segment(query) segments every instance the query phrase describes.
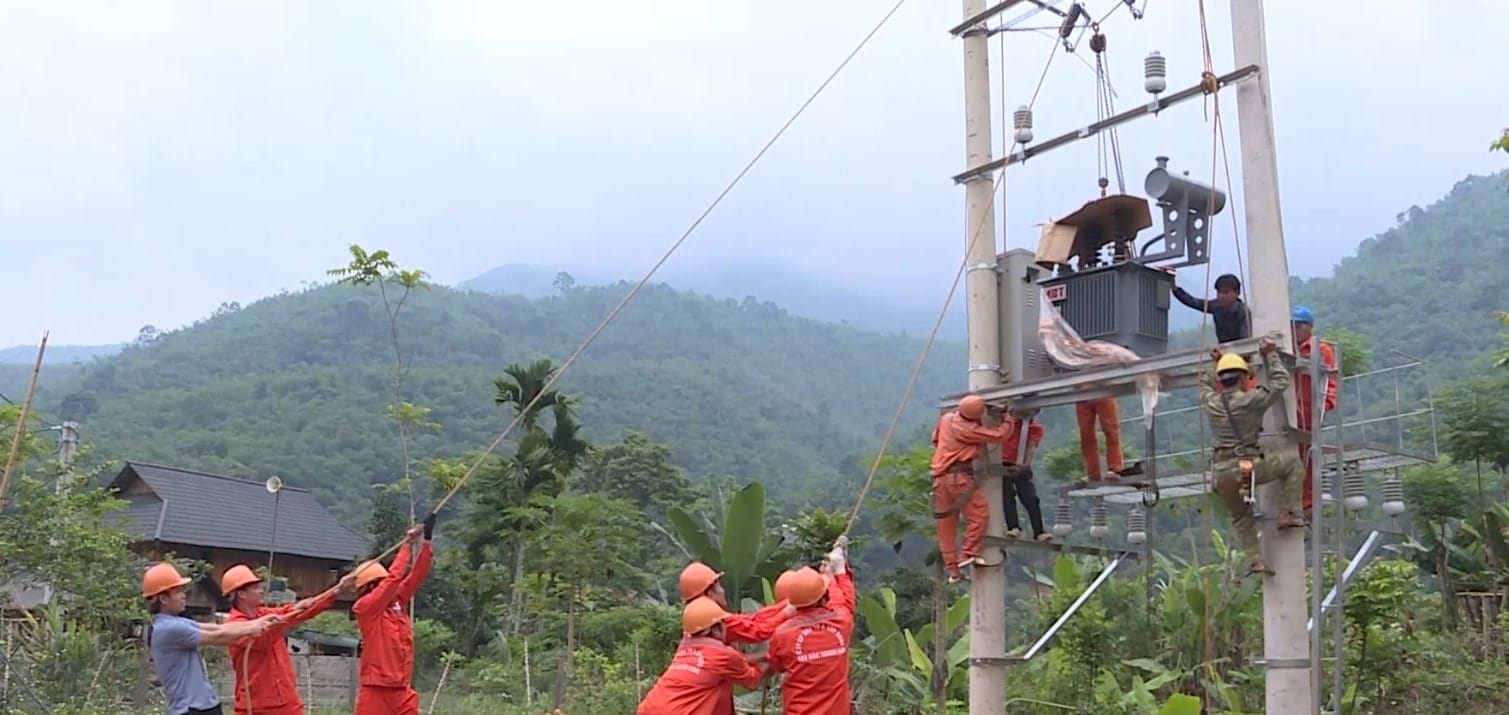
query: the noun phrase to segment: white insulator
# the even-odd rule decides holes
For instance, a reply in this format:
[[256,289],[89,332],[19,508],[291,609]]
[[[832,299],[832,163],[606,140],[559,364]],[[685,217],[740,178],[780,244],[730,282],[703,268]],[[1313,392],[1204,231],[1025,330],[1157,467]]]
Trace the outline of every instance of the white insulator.
[[1347,509],[1354,511],[1360,511],[1366,508],[1369,502],[1366,492],[1366,482],[1365,475],[1354,467],[1345,474],[1344,481],[1344,503]]
[[1158,51],[1153,51],[1144,59],[1145,91],[1155,95],[1164,91],[1167,86],[1166,76],[1167,72],[1166,59]]
[[1321,476],[1321,496],[1323,504],[1332,504],[1335,502],[1334,479],[1332,474],[1328,472],[1324,472]]
[[1052,533],[1058,537],[1066,537],[1071,534],[1073,529],[1072,518],[1072,507],[1067,498],[1061,498],[1058,502],[1055,511],[1055,520],[1052,529]]
[[1134,505],[1126,517],[1127,531],[1127,540],[1129,544],[1138,545],[1145,543],[1147,538],[1146,528],[1147,524],[1147,516],[1141,505]]
[[1391,475],[1385,479],[1382,488],[1383,497],[1382,510],[1385,515],[1392,517],[1397,517],[1406,511],[1404,488],[1402,482],[1397,475]]
[[1034,136],[1032,129],[1033,125],[1033,117],[1032,110],[1026,106],[1021,106],[1014,111],[1013,118],[1013,123],[1015,130],[1015,142],[1025,144],[1031,142]]
[[1101,498],[1096,498],[1092,506],[1090,520],[1091,522],[1090,533],[1093,538],[1102,539],[1106,537],[1109,531],[1108,524],[1108,512],[1106,506]]

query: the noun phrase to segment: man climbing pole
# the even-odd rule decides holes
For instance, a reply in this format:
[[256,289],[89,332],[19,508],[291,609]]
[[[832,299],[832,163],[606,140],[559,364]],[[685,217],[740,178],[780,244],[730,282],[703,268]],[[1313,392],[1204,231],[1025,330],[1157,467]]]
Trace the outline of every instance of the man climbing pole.
[[1044,436],[1044,428],[1036,419],[1036,410],[1013,410],[1003,419],[1008,428],[1007,436],[1000,443],[1002,463],[1007,471],[1002,483],[1003,503],[1007,537],[1020,539],[1022,535],[1017,503],[1018,499],[1026,510],[1035,540],[1046,543],[1052,540],[1052,534],[1045,531],[1040,502],[1036,490],[1032,468],[1033,455]]
[[683,637],[668,668],[642,700],[637,710],[637,715],[725,715],[732,712],[733,685],[738,684],[747,689],[754,689],[764,677],[759,666],[725,643],[726,629],[724,622],[729,615],[711,598],[699,596],[687,603],[682,615]]
[[[1076,414],[1081,454],[1086,470],[1086,477],[1075,482],[1077,487],[1086,488],[1103,481],[1115,483],[1122,477],[1136,476],[1142,474],[1141,464],[1124,465],[1120,437],[1119,409],[1115,397],[1097,398],[1076,403]],[[1106,468],[1110,476],[1102,476],[1099,446],[1095,429],[1097,421],[1105,439]]]
[[[419,696],[411,686],[413,666],[413,628],[406,607],[428,575],[432,558],[431,540],[437,516],[431,514],[423,523],[408,530],[405,541],[394,556],[390,572],[377,561],[370,561],[356,569],[355,583],[360,596],[351,608],[364,643],[360,655],[360,685],[355,708],[356,715],[419,715]],[[419,545],[418,555],[410,571],[410,553],[415,544]]]
[[1260,355],[1267,370],[1266,382],[1251,387],[1252,371],[1246,360],[1239,354],[1223,354],[1217,349],[1211,353],[1216,360],[1214,386],[1211,372],[1202,372],[1200,379],[1200,401],[1210,420],[1213,438],[1212,465],[1214,488],[1230,514],[1241,546],[1250,559],[1249,569],[1255,573],[1272,573],[1263,561],[1250,501],[1252,485],[1281,481],[1282,489],[1277,524],[1280,529],[1303,527],[1306,523],[1301,514],[1302,469],[1294,453],[1288,449],[1276,454],[1264,454],[1259,444],[1263,420],[1268,409],[1281,398],[1291,381],[1290,374],[1275,351],[1275,343],[1266,337],[1260,343]]
[[[1225,343],[1250,338],[1250,311],[1241,298],[1241,281],[1236,275],[1224,274],[1215,279],[1215,288],[1218,296],[1213,300],[1194,297],[1182,288],[1175,286],[1172,291],[1173,296],[1185,306],[1211,315],[1218,343]],[[1171,275],[1173,269],[1166,269]]]
[[847,537],[840,536],[822,568],[826,575],[806,566],[796,572],[790,587],[791,603],[798,608],[796,615],[778,628],[768,647],[768,667],[771,672],[786,673],[782,688],[783,713],[787,715],[851,715],[848,648],[854,629],[855,590],[846,560]]
[[[941,556],[948,571],[950,583],[955,583],[962,579],[961,568],[985,563],[979,557],[989,517],[987,501],[980,492],[974,464],[986,444],[1002,442],[1011,428],[1006,422],[994,427],[986,427],[980,422],[986,412],[986,404],[980,396],[971,394],[962,398],[956,411],[941,415],[932,436],[935,451],[930,464],[932,479],[932,505]],[[965,519],[966,527],[961,558],[956,544],[959,517]]]
[[[1337,404],[1337,386],[1335,378],[1336,360],[1332,347],[1314,335],[1314,315],[1306,306],[1295,306],[1292,312],[1291,323],[1296,347],[1296,354],[1303,359],[1308,359],[1314,352],[1313,345],[1318,344],[1326,381],[1323,401],[1322,426],[1326,415],[1335,409]],[[1301,370],[1296,377],[1297,405],[1296,425],[1299,430],[1313,431],[1313,401],[1314,387],[1310,370]],[[1302,503],[1306,519],[1311,518],[1313,503],[1311,480],[1313,467],[1309,445],[1299,445],[1300,457],[1305,469]],[[1311,434],[1312,439],[1319,438],[1318,434]]]
[[[229,645],[229,654],[235,680],[233,711],[238,715],[250,712],[254,715],[303,715],[304,707],[298,692],[296,675],[285,638],[288,630],[311,619],[334,604],[339,591],[331,590],[319,597],[306,599],[282,608],[265,608],[262,581],[248,566],[238,564],[226,570],[221,579],[222,594],[232,602],[227,624],[250,621],[267,616],[277,616],[279,623],[265,632],[265,637],[241,640]],[[356,579],[354,572],[340,579],[338,589],[350,589]]]
[[[796,610],[778,596],[775,604],[760,609],[751,614],[729,613],[721,623],[729,644],[747,643],[752,644],[766,642],[775,631]],[[678,586],[683,602],[688,604],[699,597],[707,597],[722,608],[727,609],[726,593],[721,585],[722,574],[700,562],[693,562],[683,569],[678,581]]]
[[255,619],[223,624],[201,623],[182,616],[187,607],[187,587],[192,580],[182,576],[170,562],[160,562],[145,571],[142,582],[143,598],[148,600],[152,619],[147,635],[148,646],[153,667],[164,691],[168,715],[224,715],[220,700],[209,680],[203,658],[199,650],[201,646],[228,645],[243,638],[254,637],[279,624],[278,616],[269,614]]

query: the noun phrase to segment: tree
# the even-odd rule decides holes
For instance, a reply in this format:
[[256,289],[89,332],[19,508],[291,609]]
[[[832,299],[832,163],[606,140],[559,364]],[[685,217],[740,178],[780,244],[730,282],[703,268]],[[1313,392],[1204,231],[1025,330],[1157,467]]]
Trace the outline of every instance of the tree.
[[671,463],[669,446],[651,441],[644,433],[629,430],[619,443],[590,450],[574,485],[575,489],[629,500],[653,519],[663,519],[666,509],[673,506],[684,506],[693,499],[689,479],[682,470]]
[[1509,368],[1509,312],[1501,311],[1496,311],[1495,316],[1500,323],[1501,335],[1503,346],[1494,355],[1496,368]]
[[439,424],[426,421],[430,409],[416,405],[404,399],[402,390],[404,381],[412,364],[405,364],[399,334],[399,314],[414,291],[431,289],[426,272],[418,269],[400,269],[387,250],[368,252],[356,243],[348,247],[351,259],[348,265],[328,270],[327,275],[337,277],[337,283],[360,287],[376,286],[388,319],[390,343],[393,350],[393,360],[389,373],[392,398],[388,410],[397,427],[402,463],[402,477],[395,486],[407,492],[409,504],[409,517],[411,522],[417,519],[417,506],[411,471],[413,461],[409,451],[409,441],[412,434],[422,428],[439,429]]
[[1509,128],[1505,128],[1499,138],[1490,145],[1490,151],[1502,151],[1509,155]]
[[1482,477],[1482,468],[1485,463],[1500,470],[1509,464],[1509,383],[1501,378],[1477,377],[1442,389],[1439,408],[1444,428],[1442,438],[1443,450],[1457,462],[1474,464],[1479,501],[1483,504],[1487,503]]
[[558,371],[549,359],[542,359],[525,366],[512,362],[504,368],[504,375],[494,379],[495,391],[494,404],[511,406],[517,415],[523,415],[521,425],[527,432],[534,428],[542,412],[555,406],[560,397],[555,390],[546,391],[545,387]]
[[1443,596],[1442,601],[1443,618],[1447,627],[1454,627],[1456,622],[1456,603],[1454,581],[1449,564],[1454,527],[1467,517],[1473,509],[1473,498],[1469,489],[1464,485],[1456,465],[1448,463],[1420,465],[1406,471],[1403,478],[1407,502],[1412,505],[1416,522],[1425,532],[1424,546],[1430,553],[1430,567],[1439,580]]
[[783,536],[779,533],[767,533],[765,525],[765,490],[760,483],[751,483],[736,491],[725,504],[720,500],[715,501],[710,512],[695,515],[680,506],[668,509],[668,518],[675,531],[676,542],[688,559],[695,559],[724,574],[722,583],[730,609],[740,611],[745,597],[762,592],[762,581],[773,582],[783,568]]
[[1341,328],[1327,328],[1321,339],[1331,344],[1337,356],[1342,376],[1358,375],[1371,369],[1373,357],[1367,336]]

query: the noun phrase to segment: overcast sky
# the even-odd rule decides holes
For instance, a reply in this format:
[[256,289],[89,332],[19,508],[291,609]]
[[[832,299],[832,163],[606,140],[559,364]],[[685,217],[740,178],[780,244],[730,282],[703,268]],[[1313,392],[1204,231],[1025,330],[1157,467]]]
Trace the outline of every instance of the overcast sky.
[[[695,0],[539,2],[39,2],[0,2],[0,268],[9,294],[0,313],[0,345],[34,342],[45,328],[59,344],[128,341],[144,323],[176,328],[229,300],[247,301],[312,280],[343,260],[347,242],[390,248],[403,263],[428,269],[440,282],[458,282],[499,263],[522,262],[640,275],[888,8],[894,0]],[[1486,146],[1509,121],[1509,97],[1492,80],[1509,6],[1501,1],[1268,0],[1268,26],[1285,222],[1292,273],[1317,276],[1412,204],[1428,205],[1468,173],[1489,173],[1506,164]],[[948,178],[963,169],[961,47],[946,31],[961,18],[958,3],[910,0],[673,260],[681,266],[758,257],[864,290],[888,289],[931,303],[942,299],[963,252],[963,191]],[[1171,91],[1197,82],[1202,59],[1196,2],[1148,0],[1145,20],[1118,11],[1105,24],[1119,109],[1142,101],[1141,59],[1155,48],[1169,58]],[[1070,212],[1098,192],[1094,141],[1011,171],[1006,243],[1035,246],[1038,222]],[[1208,180],[1212,161],[1210,127],[1197,100],[1121,131],[1127,189],[1138,192],[1156,154]],[[1096,119],[1088,41],[1054,61],[1035,111],[1039,139]],[[1006,109],[1027,103],[1053,41],[1026,32],[1006,36]],[[1227,2],[1210,0],[1210,38],[1218,74],[1231,69]],[[1230,208],[1213,235],[1217,271],[1234,266]],[[1121,0],[1088,0],[1089,12],[1099,17]],[[1187,269],[1184,284],[1203,281],[1204,269]],[[1236,163],[1234,107],[1227,129]]]

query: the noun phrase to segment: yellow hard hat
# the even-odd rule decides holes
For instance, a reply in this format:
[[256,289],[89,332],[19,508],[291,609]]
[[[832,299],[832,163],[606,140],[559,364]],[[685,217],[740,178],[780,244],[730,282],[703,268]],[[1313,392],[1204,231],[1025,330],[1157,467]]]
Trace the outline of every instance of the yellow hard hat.
[[1230,371],[1241,371],[1245,373],[1251,374],[1251,369],[1245,358],[1238,354],[1233,353],[1223,354],[1219,360],[1216,367],[1216,371],[1218,374]]

